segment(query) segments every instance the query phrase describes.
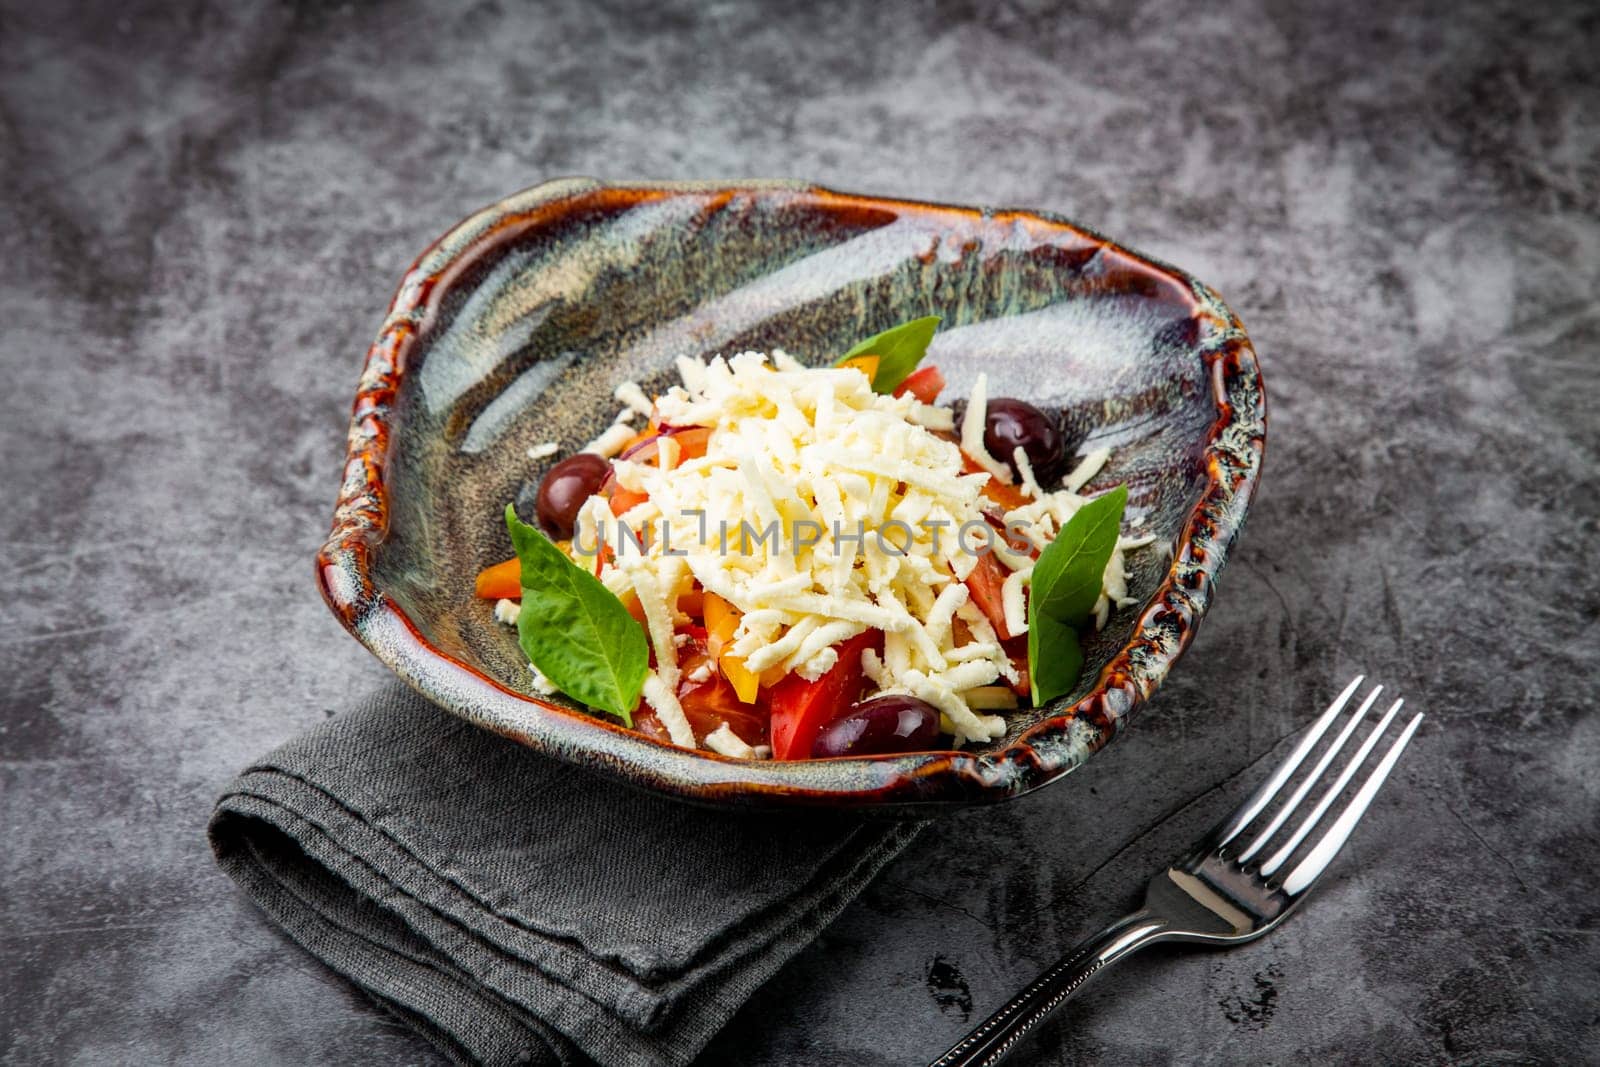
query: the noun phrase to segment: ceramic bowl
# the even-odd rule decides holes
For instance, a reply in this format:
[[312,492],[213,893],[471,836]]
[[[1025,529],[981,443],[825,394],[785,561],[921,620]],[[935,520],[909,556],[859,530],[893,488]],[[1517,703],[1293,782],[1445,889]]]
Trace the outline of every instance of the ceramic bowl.
[[[345,627],[403,679],[445,709],[551,756],[681,798],[712,804],[837,806],[908,815],[1018,796],[1074,770],[1129,723],[1192,639],[1244,517],[1261,464],[1266,425],[1258,361],[1238,320],[1207,286],[1045,212],[967,208],[852,195],[794,182],[622,184],[571,178],[525,190],[465,220],[424,252],[403,280],[361,375],[333,528],[317,559],[323,595]],[[675,381],[674,358],[780,347],[810,363],[823,363],[860,338],[926,313],[945,318],[928,357],[949,378],[945,399],[965,396],[980,369],[988,373],[990,396],[1016,396],[1060,410],[1075,444],[1113,450],[1090,490],[1122,483],[1157,544],[1129,555],[1136,601],[1085,642],[1086,670],[1069,697],[1013,715],[1005,737],[981,748],[907,755],[790,762],[737,760],[663,745],[565,701],[536,695],[514,636],[472,592],[476,571],[511,554],[501,515],[509,499],[527,516],[539,478],[553,460],[529,461],[529,446],[554,440],[570,455],[614,416],[614,384],[629,378],[656,392]]]

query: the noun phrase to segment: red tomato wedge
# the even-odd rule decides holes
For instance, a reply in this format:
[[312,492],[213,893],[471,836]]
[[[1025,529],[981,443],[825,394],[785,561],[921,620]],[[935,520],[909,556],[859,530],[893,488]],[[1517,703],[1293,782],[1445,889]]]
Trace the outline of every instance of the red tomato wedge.
[[978,562],[965,581],[973,603],[980,609],[994,628],[998,637],[1003,641],[1010,639],[1012,635],[1006,625],[1002,597],[1002,586],[1009,573],[992,552],[985,552],[977,557]]
[[[686,718],[699,742],[725,724],[742,740],[753,747],[767,742],[767,726],[762,709],[741,702],[729,683],[717,674],[708,681],[697,684],[686,683],[681,686],[678,696]],[[671,744],[670,734],[654,708],[643,701],[633,716],[634,729],[664,743]]]
[[906,378],[893,390],[896,397],[909,393],[923,404],[933,404],[946,383],[942,372],[935,366],[926,366],[915,371]]
[[765,744],[767,740],[767,724],[764,716],[756,707],[742,702],[731,684],[720,675],[714,673],[710,680],[684,689],[679,694],[680,702],[697,738],[702,740],[724,723],[747,744],[753,746]]
[[861,653],[879,639],[879,632],[870,630],[837,645],[838,659],[834,667],[813,682],[794,674],[787,675],[770,689],[770,729],[773,754],[776,759],[810,759],[816,738],[822,727],[836,717],[859,697],[864,679],[861,663]]
[[475,585],[475,593],[477,597],[487,599],[521,599],[520,575],[521,571],[519,558],[513,558],[486,568],[477,575]]
[[1031,693],[1026,635],[1019,635],[1005,641],[1004,646],[1012,667],[1020,677],[1017,682],[1009,683],[1010,687],[1019,697],[1028,698]]

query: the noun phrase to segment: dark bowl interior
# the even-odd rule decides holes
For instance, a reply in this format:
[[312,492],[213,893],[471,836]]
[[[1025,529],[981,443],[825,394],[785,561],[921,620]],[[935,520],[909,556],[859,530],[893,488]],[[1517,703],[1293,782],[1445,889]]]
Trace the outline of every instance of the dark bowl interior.
[[[1150,693],[1191,636],[1248,502],[1264,440],[1264,407],[1256,362],[1238,322],[1213,293],[1190,278],[1053,217],[860,198],[796,184],[618,186],[576,179],[533,188],[472,217],[423,255],[405,281],[368,361],[352,427],[351,458],[333,534],[321,557],[324,592],[347,626],[406,679],[447,708],[537,748],[679,796],[710,802],[834,804],[907,811],[1014,796],[1065,773],[1101,746]],[[989,375],[991,396],[1015,396],[1062,411],[1072,442],[1113,451],[1091,488],[1128,483],[1131,515],[1143,515],[1156,544],[1130,554],[1131,591],[1142,607],[1121,610],[1086,643],[1087,666],[1074,695],[1015,715],[1004,739],[961,753],[795,763],[745,762],[664,747],[565,703],[535,696],[513,632],[472,595],[476,571],[511,554],[500,514],[509,499],[529,516],[534,488],[552,460],[529,461],[530,446],[555,440],[566,456],[592,438],[615,414],[614,385],[630,378],[654,393],[675,382],[674,357],[782,348],[809,364],[823,364],[861,337],[925,313],[945,318],[928,357],[950,380],[944,399],[966,395],[980,369]]]

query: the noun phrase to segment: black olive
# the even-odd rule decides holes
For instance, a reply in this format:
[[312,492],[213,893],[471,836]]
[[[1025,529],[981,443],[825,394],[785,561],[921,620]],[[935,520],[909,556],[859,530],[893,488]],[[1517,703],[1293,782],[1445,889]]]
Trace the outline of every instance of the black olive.
[[578,512],[586,500],[600,489],[611,468],[610,460],[592,453],[579,453],[554,465],[541,481],[536,501],[536,512],[539,522],[550,535],[558,540],[572,538]]
[[1022,400],[1011,398],[996,398],[988,401],[984,437],[985,447],[994,458],[1011,466],[1020,478],[1013,459],[1014,449],[1022,448],[1040,486],[1049,487],[1061,475],[1065,456],[1063,436],[1055,420],[1039,408]]
[[901,753],[929,750],[934,747],[939,735],[939,711],[929,703],[908,695],[890,694],[858,703],[822,729],[813,746],[813,758]]

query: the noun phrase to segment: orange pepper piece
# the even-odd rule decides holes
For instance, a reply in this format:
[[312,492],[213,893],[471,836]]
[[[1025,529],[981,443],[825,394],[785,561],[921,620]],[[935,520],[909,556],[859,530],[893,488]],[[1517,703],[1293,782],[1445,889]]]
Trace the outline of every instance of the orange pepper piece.
[[673,439],[679,446],[679,463],[706,455],[709,437],[712,431],[711,427],[694,427],[672,434]]
[[646,492],[624,489],[618,485],[610,498],[610,505],[613,515],[620,517],[632,508],[648,500],[649,496]]
[[476,576],[475,591],[477,597],[487,599],[499,599],[503,598],[520,599],[521,594],[520,575],[521,571],[519,558],[513,558],[486,568]]

